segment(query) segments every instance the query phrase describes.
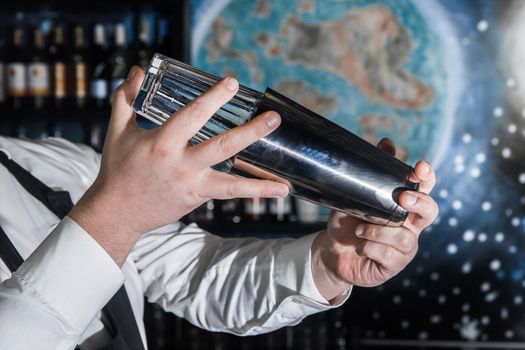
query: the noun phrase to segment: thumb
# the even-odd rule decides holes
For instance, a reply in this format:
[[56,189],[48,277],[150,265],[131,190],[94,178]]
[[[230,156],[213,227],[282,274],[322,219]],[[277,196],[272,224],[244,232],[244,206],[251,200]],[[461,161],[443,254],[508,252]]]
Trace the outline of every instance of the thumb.
[[118,135],[133,121],[134,123],[135,114],[132,107],[132,103],[138,92],[144,78],[144,72],[139,66],[133,66],[128,74],[127,80],[122,83],[115,91],[112,98],[112,111],[108,130],[108,134]]

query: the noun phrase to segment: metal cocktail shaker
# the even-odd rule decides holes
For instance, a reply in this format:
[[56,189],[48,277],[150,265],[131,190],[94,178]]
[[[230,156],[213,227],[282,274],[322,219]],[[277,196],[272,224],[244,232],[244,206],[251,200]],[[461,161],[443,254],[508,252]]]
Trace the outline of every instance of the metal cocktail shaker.
[[[265,178],[283,182],[289,185],[292,195],[332,208],[349,213],[367,221],[387,225],[399,225],[406,219],[408,212],[399,206],[396,201],[399,193],[404,190],[417,190],[419,184],[409,181],[413,168],[348,131],[269,88],[263,93],[241,86],[234,98],[220,109],[192,139],[191,143],[196,144],[247,122],[253,117],[267,110],[274,110],[280,114],[282,122],[277,130],[243,150],[235,157],[216,166],[217,170],[261,178]],[[160,125],[178,110],[200,95],[221,79],[198,69],[156,53],[152,60],[144,81],[133,105],[136,112]]]

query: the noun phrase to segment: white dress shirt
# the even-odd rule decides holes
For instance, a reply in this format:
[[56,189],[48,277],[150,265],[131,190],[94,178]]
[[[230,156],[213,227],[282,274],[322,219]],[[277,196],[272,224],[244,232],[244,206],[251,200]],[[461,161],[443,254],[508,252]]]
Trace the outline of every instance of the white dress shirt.
[[[101,246],[73,220],[67,217],[61,221],[42,204],[25,191],[13,176],[0,163],[0,225],[26,262],[12,275],[0,259],[0,349],[73,349],[77,343],[84,349],[95,349],[106,342],[109,336],[102,323],[100,310],[124,283],[145,347],[146,341],[143,320],[144,298],[204,329],[243,335],[253,335],[271,331],[284,326],[297,324],[308,315],[332,308],[316,289],[312,276],[310,250],[315,234],[296,239],[225,239],[205,232],[194,224],[186,226],[178,222],[145,234],[137,243],[122,268],[118,267]],[[0,137],[0,150],[51,188],[69,191],[75,204],[97,176],[101,156],[88,147],[55,138],[32,141]]]

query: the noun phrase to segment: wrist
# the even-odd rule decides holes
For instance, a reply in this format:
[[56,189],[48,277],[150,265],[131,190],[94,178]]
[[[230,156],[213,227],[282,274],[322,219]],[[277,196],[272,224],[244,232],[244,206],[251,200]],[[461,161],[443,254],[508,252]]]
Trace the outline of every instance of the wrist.
[[341,256],[338,253],[333,241],[326,230],[319,233],[312,245],[312,272],[316,286],[322,296],[332,304],[336,304],[346,297],[352,286],[352,284],[342,278],[339,272],[339,268]]
[[135,229],[129,224],[133,221],[125,217],[126,210],[122,203],[126,203],[120,200],[109,191],[103,190],[93,186],[84,195],[70,212],[68,216],[79,225],[103,247],[119,266],[122,266],[129,253],[142,233]]

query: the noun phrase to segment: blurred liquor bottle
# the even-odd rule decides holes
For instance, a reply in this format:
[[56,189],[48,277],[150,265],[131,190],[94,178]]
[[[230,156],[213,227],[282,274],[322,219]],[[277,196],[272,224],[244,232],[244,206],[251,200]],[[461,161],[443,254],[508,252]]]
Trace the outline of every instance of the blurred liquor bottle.
[[68,85],[70,81],[67,76],[71,71],[68,66],[67,57],[68,57],[65,40],[65,24],[57,24],[53,31],[53,36],[49,50],[49,54],[51,65],[51,81],[53,106],[57,109],[62,109],[66,107],[67,92],[71,90]]
[[17,24],[12,28],[11,35],[11,39],[8,46],[6,58],[7,77],[7,95],[9,108],[13,110],[19,110],[24,106],[28,91],[27,86],[27,71],[28,57],[26,47],[26,30],[21,24]]
[[107,60],[109,54],[105,27],[103,23],[95,23],[93,30],[93,57],[91,61],[92,65],[91,78],[91,97],[93,105],[96,109],[101,109],[107,106],[109,95],[109,89],[110,71]]
[[136,52],[136,59],[139,66],[145,70],[148,68],[151,59],[154,53],[152,46],[152,42],[150,33],[151,29],[151,19],[146,16],[141,16],[139,20],[138,27],[138,42],[135,50]]
[[39,25],[34,27],[33,36],[33,47],[31,53],[31,59],[28,65],[28,71],[27,75],[28,79],[28,89],[29,95],[32,100],[32,105],[35,110],[42,110],[47,106],[51,92],[50,62],[48,53],[45,47],[45,40],[44,35]]
[[71,88],[72,104],[76,108],[81,109],[87,107],[88,95],[88,83],[90,80],[88,75],[90,70],[88,61],[87,48],[86,31],[84,26],[78,23],[74,28],[74,44],[70,62],[71,62],[70,78],[69,80]]
[[110,55],[111,87],[111,91],[114,91],[121,83],[125,81],[128,71],[130,67],[127,46],[126,32],[125,27],[123,23],[116,23],[114,31],[114,46]]

